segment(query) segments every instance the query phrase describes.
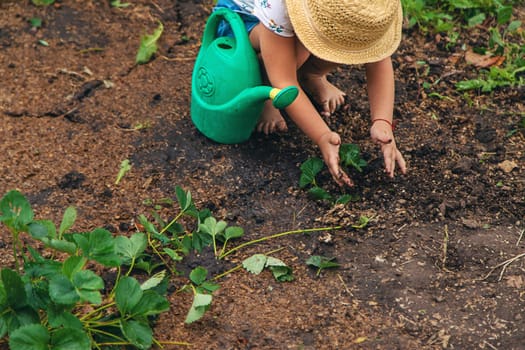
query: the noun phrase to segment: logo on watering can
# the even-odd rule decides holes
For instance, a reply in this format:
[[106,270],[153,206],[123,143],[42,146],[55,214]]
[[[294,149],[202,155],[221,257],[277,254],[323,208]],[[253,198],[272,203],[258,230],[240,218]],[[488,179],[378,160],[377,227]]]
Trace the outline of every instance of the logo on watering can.
[[208,70],[204,67],[200,67],[198,70],[196,77],[197,78],[196,83],[198,90],[203,94],[201,95],[208,96],[208,97],[213,95],[215,91],[215,85],[213,77],[209,74]]

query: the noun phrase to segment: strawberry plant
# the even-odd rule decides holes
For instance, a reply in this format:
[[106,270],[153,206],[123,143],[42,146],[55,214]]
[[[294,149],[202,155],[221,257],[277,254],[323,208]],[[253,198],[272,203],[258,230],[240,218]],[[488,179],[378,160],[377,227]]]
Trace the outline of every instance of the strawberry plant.
[[[317,175],[325,168],[324,163],[319,157],[312,157],[303,162],[300,167],[301,172],[299,182],[299,188],[308,188],[308,196],[315,200],[326,200],[335,204],[346,204],[356,198],[349,194],[344,194],[336,198],[332,196],[329,192],[320,186],[317,181]],[[358,146],[354,144],[341,144],[339,152],[341,166],[347,171],[354,169],[361,173],[367,162],[361,156],[360,150]]]
[[[133,348],[146,349],[159,342],[153,338],[153,317],[169,309],[169,304],[165,296],[167,285],[165,273],[156,274],[142,283],[130,276],[136,262],[144,253],[146,246],[145,235],[137,233],[130,238],[122,237],[114,238],[109,231],[99,228],[89,232],[69,232],[76,218],[76,212],[72,207],[66,210],[58,230],[50,220],[35,220],[31,205],[19,191],[10,191],[0,201],[0,221],[8,228],[13,238],[13,255],[15,259],[15,269],[3,268],[0,272],[0,337],[9,336],[9,347],[14,350],[31,349],[88,349],[116,346],[129,346]],[[97,266],[116,269],[118,273],[112,289],[97,273]],[[20,238],[22,234],[42,243],[51,254],[42,255],[29,244],[23,244]],[[126,275],[121,274],[123,267],[127,269]]]

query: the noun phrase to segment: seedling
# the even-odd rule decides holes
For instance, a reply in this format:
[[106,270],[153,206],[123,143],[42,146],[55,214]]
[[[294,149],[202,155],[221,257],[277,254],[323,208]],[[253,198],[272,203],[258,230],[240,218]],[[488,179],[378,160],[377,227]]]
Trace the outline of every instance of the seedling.
[[353,228],[357,229],[361,229],[366,227],[372,218],[364,215],[361,215],[357,224],[352,225]]
[[145,64],[149,62],[152,56],[156,53],[158,48],[157,46],[157,42],[162,34],[164,28],[162,23],[159,21],[158,28],[150,35],[144,35],[141,37],[140,46],[137,53],[136,58],[136,64]]
[[[331,202],[334,204],[346,204],[351,201],[356,199],[356,197],[349,194],[344,194],[336,198],[318,184],[316,177],[324,167],[323,161],[317,157],[313,157],[306,160],[300,167],[301,173],[299,181],[300,188],[304,188],[309,187],[308,192],[309,197],[315,200],[326,200]],[[341,166],[347,170],[352,169],[362,172],[363,168],[368,164],[365,160],[361,158],[359,147],[353,144],[342,144],[339,153]]]
[[330,258],[322,256],[317,255],[313,255],[315,256],[312,256],[306,260],[306,264],[317,268],[318,269],[316,275],[318,277],[323,269],[331,268],[335,268],[340,266],[341,265],[336,262],[335,263],[335,258]]
[[131,165],[128,159],[126,159],[121,162],[120,167],[115,183],[115,185],[118,185],[126,173],[131,170]]
[[212,293],[221,287],[219,285],[207,280],[208,271],[202,267],[198,267],[191,271],[189,278],[192,283],[191,286],[194,296],[192,304],[185,320],[187,324],[194,322],[200,319],[209,308],[211,305],[213,297],[212,298]]

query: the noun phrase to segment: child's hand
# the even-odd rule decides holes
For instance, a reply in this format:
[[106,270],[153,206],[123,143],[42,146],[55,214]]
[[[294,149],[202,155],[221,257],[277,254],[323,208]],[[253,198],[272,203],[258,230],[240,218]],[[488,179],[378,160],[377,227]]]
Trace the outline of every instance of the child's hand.
[[396,145],[391,125],[383,122],[373,123],[370,131],[371,137],[374,142],[380,144],[384,159],[385,171],[390,177],[393,177],[396,165],[398,165],[401,173],[406,174],[406,163],[401,153],[398,149]]
[[325,133],[320,137],[318,141],[318,145],[321,151],[324,161],[328,168],[334,180],[339,186],[343,186],[345,184],[349,186],[353,186],[353,182],[348,176],[341,168],[340,166],[339,149],[341,142],[340,136],[334,132],[330,131]]

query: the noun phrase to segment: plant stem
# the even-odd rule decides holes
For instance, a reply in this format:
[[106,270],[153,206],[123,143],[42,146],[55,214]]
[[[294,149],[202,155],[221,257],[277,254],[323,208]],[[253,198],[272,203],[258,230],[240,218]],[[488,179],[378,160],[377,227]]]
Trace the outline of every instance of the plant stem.
[[162,234],[172,225],[177,222],[184,213],[186,211],[181,211],[171,222],[160,231],[160,234]]
[[231,249],[223,254],[219,256],[219,259],[225,258],[227,256],[238,250],[247,246],[262,242],[268,240],[294,234],[309,233],[313,232],[326,231],[336,230],[342,228],[342,226],[336,226],[334,227],[328,227],[318,228],[304,229],[288,231],[275,234],[246,242],[238,246]]

